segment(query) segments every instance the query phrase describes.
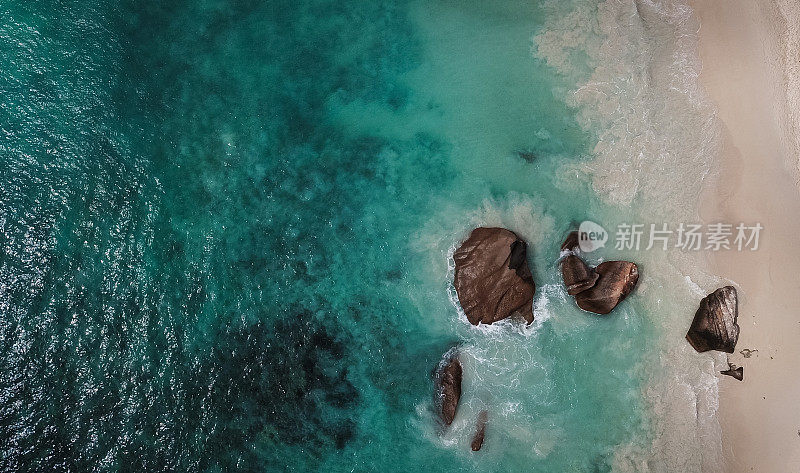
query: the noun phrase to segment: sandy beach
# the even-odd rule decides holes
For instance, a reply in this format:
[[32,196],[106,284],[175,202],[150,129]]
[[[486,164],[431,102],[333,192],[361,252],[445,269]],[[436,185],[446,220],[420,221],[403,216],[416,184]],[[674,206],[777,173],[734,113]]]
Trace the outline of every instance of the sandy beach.
[[727,251],[711,255],[712,272],[736,285],[740,295],[739,321],[741,332],[736,351],[728,361],[744,367],[744,383],[724,376],[720,381],[720,402],[719,413],[727,472],[781,473],[800,470],[800,381],[793,372],[800,355],[800,281],[796,274],[800,261],[799,234],[800,198],[797,160],[798,88],[797,26],[784,18],[798,18],[799,5],[787,2],[767,4],[750,0],[737,2],[714,0],[694,2],[693,6],[701,21],[700,52],[703,65],[701,81],[718,109],[718,114],[725,128],[718,182],[706,189],[701,215],[706,222],[760,223],[764,226],[758,251]]

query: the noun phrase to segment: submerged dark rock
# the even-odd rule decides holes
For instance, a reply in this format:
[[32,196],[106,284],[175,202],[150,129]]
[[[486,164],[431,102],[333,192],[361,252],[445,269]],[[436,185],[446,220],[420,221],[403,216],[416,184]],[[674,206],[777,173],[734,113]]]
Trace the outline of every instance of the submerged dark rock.
[[738,302],[736,289],[731,286],[725,286],[715,291],[702,299],[686,337],[689,342],[697,352],[703,352],[711,350],[717,350],[733,354],[739,335],[739,327],[737,323],[738,313]]
[[530,163],[534,162],[536,159],[536,155],[533,151],[527,150],[519,150],[516,152],[518,156],[527,162]]
[[488,420],[488,412],[485,410],[483,410],[479,413],[476,425],[476,430],[471,443],[471,451],[479,451],[481,448],[484,440],[485,430],[486,424]]
[[532,306],[535,286],[527,261],[527,244],[515,234],[507,229],[479,227],[473,230],[469,237],[454,253],[455,269],[454,285],[461,305],[469,321],[474,325],[481,323],[490,324],[518,313],[530,324],[534,319]]
[[581,309],[598,314],[608,314],[621,302],[625,299],[635,286],[638,280],[638,268],[635,263],[624,261],[608,261],[600,264],[595,269],[599,277],[594,285],[590,288],[576,294],[575,298],[578,305]]
[[730,376],[740,381],[743,381],[743,367],[738,367],[733,364],[729,364],[729,369],[719,372],[724,375]]
[[462,376],[462,368],[457,354],[451,351],[446,354],[440,363],[435,374],[434,385],[435,383],[435,405],[437,414],[442,422],[446,425],[450,425],[454,420],[461,394]]
[[560,264],[563,281],[567,289],[568,294],[572,295],[576,295],[594,286],[599,278],[599,274],[591,268],[579,257],[573,254],[569,254],[563,259]]

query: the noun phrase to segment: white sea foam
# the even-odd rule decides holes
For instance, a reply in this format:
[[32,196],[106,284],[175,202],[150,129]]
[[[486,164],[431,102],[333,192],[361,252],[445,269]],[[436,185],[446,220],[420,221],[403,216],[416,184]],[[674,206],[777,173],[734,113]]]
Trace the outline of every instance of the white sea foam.
[[[412,247],[420,255],[429,257],[428,276],[435,282],[426,286],[446,288],[449,301],[447,326],[456,326],[462,343],[457,347],[464,374],[461,402],[454,423],[442,432],[432,433],[429,413],[419,408],[416,420],[429,440],[460,455],[470,451],[467,443],[474,432],[476,419],[481,410],[488,410],[492,441],[512,446],[522,457],[521,461],[546,457],[557,443],[558,430],[537,415],[536,407],[529,402],[531,396],[540,399],[546,399],[545,392],[551,388],[547,382],[550,358],[544,355],[535,340],[542,326],[551,319],[551,303],[565,300],[561,285],[543,284],[538,287],[534,305],[535,320],[530,326],[519,320],[505,320],[489,325],[471,326],[462,310],[452,283],[454,276],[453,253],[473,228],[481,226],[496,226],[510,229],[526,240],[532,248],[544,246],[546,238],[555,233],[555,220],[541,210],[545,207],[535,198],[522,194],[510,193],[502,198],[484,199],[478,207],[454,206],[441,213],[412,238]],[[502,448],[489,448],[482,455],[499,458],[507,453]],[[420,308],[430,310],[431,300],[420,301]]]
[[[593,160],[566,167],[560,172],[590,181],[598,196],[631,216],[653,221],[690,221],[697,218],[697,202],[705,180],[711,176],[720,143],[720,128],[713,108],[699,84],[700,63],[697,48],[699,26],[688,5],[679,0],[609,0],[596,5],[584,3],[566,8],[563,2],[549,3],[550,18],[543,31],[534,38],[534,53],[576,85],[564,94],[569,105],[576,108],[581,126],[597,137]],[[662,335],[661,368],[652,374],[645,393],[652,419],[654,436],[651,441],[619,446],[614,459],[615,472],[714,472],[722,470],[721,433],[716,416],[717,404],[717,367],[724,359],[723,355],[697,355],[683,339],[699,296],[719,281],[703,272],[702,262],[692,254],[659,251],[631,254],[645,269],[637,293]]]
[[[576,112],[580,123],[596,142],[591,159],[576,163],[572,160],[555,170],[554,185],[565,193],[582,192],[582,181],[590,183],[596,196],[631,218],[670,222],[697,220],[697,201],[704,182],[713,176],[713,157],[718,154],[720,129],[712,107],[698,84],[697,23],[687,5],[675,0],[652,1],[610,0],[596,4],[553,0],[546,8],[550,13],[543,29],[534,39],[534,53],[556,69],[574,87],[558,92]],[[534,268],[551,283],[556,260],[534,253],[562,230],[539,200],[513,192],[472,207],[471,193],[465,192],[440,203],[438,215],[411,237],[411,246],[421,258],[423,285],[431,293],[410,295],[427,321],[434,319],[444,334],[455,327],[459,336],[464,374],[463,404],[452,427],[441,437],[429,437],[447,448],[470,437],[478,411],[489,407],[494,439],[502,438],[504,446],[529,460],[557,458],[572,439],[565,434],[578,428],[560,405],[548,418],[546,401],[553,392],[561,366],[550,353],[541,353],[538,340],[549,336],[569,343],[599,323],[574,308],[560,284],[543,284],[538,288],[535,303],[536,322],[528,329],[509,321],[473,328],[465,318],[452,287],[454,249],[475,226],[502,226],[513,230],[532,245]],[[615,255],[640,262],[641,274],[634,304],[619,308],[609,323],[618,322],[621,329],[637,326],[641,317],[650,317],[649,326],[657,326],[659,346],[652,349],[659,355],[644,389],[651,438],[640,438],[618,447],[612,460],[615,472],[716,472],[722,468],[720,429],[715,417],[717,406],[717,371],[724,360],[723,355],[696,354],[683,339],[700,296],[720,282],[702,271],[702,263],[694,253],[644,251]],[[453,132],[457,142],[483,137],[481,128],[497,121],[494,116],[464,133]],[[488,150],[460,148],[464,162],[482,166]],[[603,355],[626,353],[630,345],[622,336],[614,344],[597,350]],[[433,296],[447,291],[450,301]],[[591,261],[610,254],[600,251]],[[505,451],[489,448],[486,455]],[[459,87],[447,82],[447,91]],[[582,431],[593,426],[580,424]]]
[[[711,106],[698,85],[700,66],[696,44],[698,26],[687,5],[676,1],[631,1],[609,0],[597,6],[585,2],[564,15],[561,4],[551,6],[554,18],[535,39],[534,52],[578,86],[565,93],[567,102],[577,109],[580,125],[597,136],[593,160],[580,166],[577,172],[589,177],[598,195],[611,203],[625,206],[647,202],[656,215],[687,215],[695,207],[682,205],[698,195],[703,181],[711,170],[707,157],[716,154],[720,131]],[[574,59],[577,51],[585,52],[589,59],[590,72],[584,69],[584,60]],[[675,198],[676,191],[680,191],[684,196]]]

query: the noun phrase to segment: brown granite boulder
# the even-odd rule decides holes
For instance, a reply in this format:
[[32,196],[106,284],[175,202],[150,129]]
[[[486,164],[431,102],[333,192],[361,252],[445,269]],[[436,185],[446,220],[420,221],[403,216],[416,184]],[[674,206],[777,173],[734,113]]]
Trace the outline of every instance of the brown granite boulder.
[[729,369],[720,372],[721,374],[733,377],[739,381],[743,381],[743,367],[738,367],[735,365],[729,363]]
[[585,263],[578,255],[580,252],[578,235],[578,231],[571,231],[561,246],[561,253],[562,257],[559,262],[563,280],[569,294],[573,296],[581,292],[594,286],[599,276],[596,272]]
[[461,394],[462,382],[462,368],[457,354],[452,354],[448,352],[440,363],[435,374],[434,384],[435,386],[435,405],[437,414],[442,422],[446,425],[450,425],[454,420]]
[[701,352],[716,350],[733,354],[739,335],[739,327],[737,323],[738,313],[738,304],[736,288],[730,286],[726,286],[719,289],[702,299],[686,337],[689,342],[696,351]]
[[560,264],[563,280],[569,295],[576,295],[594,286],[599,278],[599,274],[591,268],[579,257],[573,254],[569,254],[561,260]]
[[473,437],[471,444],[471,451],[479,451],[481,448],[484,440],[485,430],[486,424],[488,420],[488,412],[485,410],[483,410],[479,413],[476,425],[476,431]]
[[599,276],[595,284],[590,288],[576,294],[575,298],[578,305],[581,309],[598,314],[608,314],[621,302],[625,299],[635,286],[638,280],[638,269],[635,263],[624,261],[609,261],[601,263],[594,269]]
[[527,261],[526,243],[515,234],[507,229],[479,227],[473,230],[469,237],[454,253],[455,269],[454,285],[461,305],[470,323],[477,325],[481,323],[490,324],[518,313],[530,324],[534,319],[532,306],[535,286]]

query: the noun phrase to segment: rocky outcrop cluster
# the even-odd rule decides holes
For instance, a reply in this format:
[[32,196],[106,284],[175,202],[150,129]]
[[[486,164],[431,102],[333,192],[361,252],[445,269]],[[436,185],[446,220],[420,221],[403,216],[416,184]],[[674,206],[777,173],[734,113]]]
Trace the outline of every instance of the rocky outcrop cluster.
[[[535,285],[527,260],[527,244],[513,232],[504,228],[480,227],[473,230],[469,236],[453,254],[455,266],[454,285],[458,299],[469,322],[474,325],[489,324],[514,316],[518,316],[530,323],[534,321],[533,304]],[[435,410],[440,421],[445,427],[453,423],[461,395],[462,369],[456,350],[450,350],[439,364],[434,375],[435,399]],[[471,442],[471,449],[476,452],[482,448],[488,416],[488,411],[481,411],[477,420],[475,433]]]
[[[455,264],[454,285],[458,299],[469,322],[474,325],[489,324],[517,315],[530,324],[534,319],[533,304],[535,285],[527,260],[527,243],[513,232],[503,228],[481,227],[473,230],[467,239],[453,254]],[[610,314],[637,286],[639,275],[637,264],[627,261],[605,261],[593,268],[580,257],[579,232],[570,232],[561,247],[559,265],[565,288],[582,310],[598,314]],[[690,344],[699,352],[717,350],[733,353],[740,332],[737,323],[738,307],[736,289],[726,285],[703,299],[686,336]],[[455,419],[461,395],[463,371],[457,350],[453,349],[446,353],[434,372],[435,410],[440,422],[446,427],[451,425]],[[482,448],[489,413],[484,410],[479,413],[471,443],[471,449],[476,452]],[[720,373],[743,380],[743,369],[730,364],[729,369]]]
[[637,283],[639,274],[637,264],[626,261],[606,261],[593,268],[586,264],[579,256],[580,252],[578,236],[578,232],[571,232],[566,239],[561,248],[562,255],[560,266],[563,280],[569,294],[575,297],[577,305],[583,310],[599,314],[608,314],[631,293]]

